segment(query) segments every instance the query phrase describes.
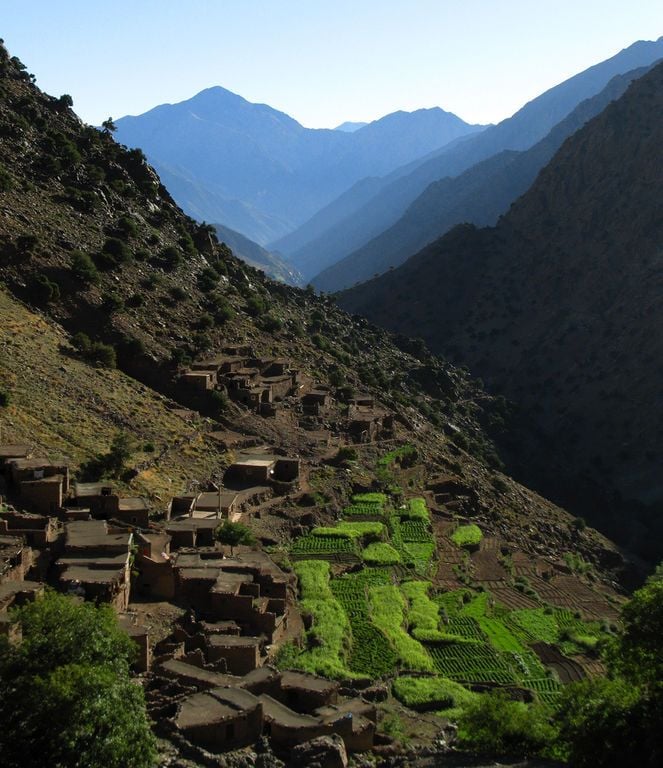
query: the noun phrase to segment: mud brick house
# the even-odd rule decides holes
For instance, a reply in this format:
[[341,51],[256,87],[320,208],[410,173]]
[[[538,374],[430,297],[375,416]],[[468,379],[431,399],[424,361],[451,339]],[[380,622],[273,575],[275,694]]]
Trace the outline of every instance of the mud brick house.
[[330,392],[327,388],[319,386],[303,395],[301,398],[302,410],[305,415],[314,416],[322,415],[333,403],[333,399]]
[[137,654],[135,659],[133,665],[137,672],[145,672],[149,671],[151,664],[151,655],[149,641],[149,633],[146,627],[138,623],[135,614],[125,612],[118,615],[118,623],[134,642],[137,648]]
[[184,385],[192,389],[200,391],[212,391],[215,387],[217,377],[215,371],[205,370],[191,370],[182,374],[179,381]]
[[63,590],[96,602],[109,602],[119,611],[125,611],[129,602],[131,549],[133,542],[133,533],[111,528],[105,520],[68,521],[65,525],[65,535],[64,552],[55,565],[59,571],[59,582]]
[[21,606],[42,596],[44,591],[44,585],[38,582],[22,581],[7,581],[0,584],[0,635],[8,636],[11,641],[20,641],[20,629],[10,621],[9,608]]
[[179,603],[194,608],[201,617],[214,621],[233,621],[240,626],[243,634],[264,637],[266,643],[274,643],[281,637],[287,626],[287,596],[291,578],[286,574],[263,552],[247,552],[228,559],[219,551],[201,552],[183,552],[176,553],[172,559],[175,576],[175,593]]
[[146,529],[149,527],[149,511],[147,503],[144,499],[136,497],[120,497],[118,500],[118,507],[111,517],[128,525]]
[[18,511],[11,507],[0,504],[0,535],[6,535],[22,537],[30,547],[37,549],[44,548],[55,542],[59,534],[59,525],[56,519],[32,513]]
[[69,489],[69,473],[68,466],[63,463],[52,463],[49,459],[37,458],[12,458],[7,461],[10,480],[20,504],[28,510],[45,515],[58,513],[62,506],[64,498]]
[[242,675],[258,668],[261,664],[261,640],[257,637],[214,634],[207,638],[207,657],[210,662],[216,662],[222,659],[225,663],[226,669],[233,674]]
[[182,702],[175,718],[175,727],[187,740],[213,752],[217,752],[244,747],[254,743],[261,736],[263,720],[262,702],[250,692],[237,688],[226,687],[195,694]]
[[0,472],[9,474],[9,462],[15,459],[24,459],[31,458],[32,453],[29,446],[20,444],[0,444]]
[[15,581],[20,582],[24,580],[25,575],[32,565],[33,555],[31,548],[25,544],[23,538],[13,535],[0,535],[0,585],[9,582]]
[[216,491],[203,492],[197,495],[194,500],[190,515],[195,518],[230,518],[236,509],[238,497],[237,492],[220,489]]
[[134,564],[135,575],[134,586],[136,592],[145,597],[156,600],[173,600],[175,593],[175,576],[171,562],[170,548],[171,538],[167,533],[152,531],[136,532],[134,541],[138,547]]
[[173,549],[192,547],[210,547],[214,545],[215,541],[215,532],[220,522],[215,518],[198,518],[188,517],[169,521],[166,525],[165,531],[171,538],[171,545]]
[[119,497],[114,492],[112,486],[107,483],[92,483],[74,482],[74,502],[77,507],[88,510],[92,516],[100,518],[106,518],[116,511],[119,500]]
[[371,442],[378,438],[383,436],[385,432],[393,428],[393,416],[385,411],[370,406],[354,404],[349,406],[348,413],[348,432],[354,441],[360,443]]
[[291,458],[276,456],[270,454],[248,453],[239,454],[237,460],[226,470],[224,481],[227,485],[248,486],[256,486],[283,483],[295,483],[299,479],[300,467],[300,460],[296,458]]

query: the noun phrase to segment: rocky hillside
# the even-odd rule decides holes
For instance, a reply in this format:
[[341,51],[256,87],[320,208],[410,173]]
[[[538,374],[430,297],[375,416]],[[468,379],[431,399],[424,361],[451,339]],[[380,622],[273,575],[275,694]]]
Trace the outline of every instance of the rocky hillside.
[[[376,453],[406,442],[415,448],[418,482],[451,484],[459,495],[460,510],[500,529],[500,535],[535,553],[575,550],[602,569],[621,566],[611,543],[589,529],[579,533],[568,514],[502,475],[486,427],[503,423],[503,403],[486,395],[467,374],[431,356],[419,342],[392,337],[359,318],[350,318],[326,299],[276,283],[241,262],[217,242],[212,231],[183,216],[140,153],[114,143],[111,124],[103,132],[82,124],[72,111],[69,97],[54,98],[39,92],[21,63],[1,50],[0,55],[0,175],[3,217],[0,221],[1,279],[9,293],[2,298],[3,326],[0,388],[5,395],[0,413],[4,438],[37,442],[41,451],[68,455],[73,469],[105,449],[116,430],[125,429],[140,446],[125,482],[158,499],[170,488],[181,493],[193,479],[201,483],[215,476],[230,455],[213,442],[218,431],[244,436],[306,458],[309,495],[322,516],[344,501],[353,488],[370,487],[375,478]],[[285,410],[282,418],[265,418],[234,402],[195,396],[177,381],[183,365],[232,345],[248,346],[256,356],[284,357],[306,379],[328,387],[333,405],[317,434]],[[359,445],[353,465],[343,465],[342,429],[353,393],[364,393],[393,417],[392,443]],[[183,405],[201,410],[203,418],[184,409]],[[321,433],[332,443],[319,447]]]
[[593,519],[645,554],[660,557],[660,507],[663,496],[658,458],[663,410],[660,394],[662,254],[663,64],[629,86],[627,93],[567,141],[534,184],[494,229],[457,228],[389,274],[341,295],[340,305],[400,333],[422,336],[435,351],[453,356],[485,379],[491,391],[503,393],[516,404],[522,432],[509,446],[522,475],[558,499],[579,508],[594,503]]

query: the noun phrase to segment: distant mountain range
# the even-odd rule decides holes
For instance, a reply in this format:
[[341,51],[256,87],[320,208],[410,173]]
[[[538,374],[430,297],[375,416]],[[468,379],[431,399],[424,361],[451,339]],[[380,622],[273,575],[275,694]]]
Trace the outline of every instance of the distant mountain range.
[[492,230],[462,224],[394,270],[337,296],[340,305],[402,335],[422,337],[433,350],[467,364],[491,389],[518,404],[516,419],[523,427],[521,436],[507,445],[522,479],[578,510],[592,497],[595,516],[605,523],[613,512],[608,530],[623,542],[638,536],[642,545],[660,538],[663,485],[659,462],[663,424],[662,366],[663,354],[663,112],[663,64],[658,64],[563,144],[532,185]]
[[181,103],[161,105],[140,116],[116,119],[117,140],[131,147],[140,147],[157,169],[170,192],[187,213],[200,220],[219,222],[241,232],[262,245],[294,229],[359,180],[367,176],[383,176],[396,168],[444,146],[456,138],[480,131],[483,127],[469,125],[456,116],[438,108],[390,114],[355,131],[307,129],[287,115],[263,104],[254,104],[220,87],[214,86]]
[[346,121],[335,128],[334,130],[348,132],[355,132],[369,124],[365,122],[358,122]]
[[[653,63],[663,56],[663,37],[655,42],[639,41],[609,59],[586,70],[551,89],[527,104],[510,118],[480,133],[435,152],[428,158],[397,169],[379,179],[362,180],[296,230],[269,245],[290,258],[308,280],[315,280],[316,275],[357,250],[389,228],[402,217],[408,208],[430,184],[446,177],[456,177],[476,164],[506,150],[525,151],[540,141],[581,102],[598,94],[613,77]],[[344,275],[344,285],[355,283],[352,274]]]
[[597,115],[612,101],[620,97],[631,82],[644,74],[648,68],[640,68],[624,75],[617,76],[596,96],[582,102],[543,139],[526,151],[520,152],[505,150],[477,164],[458,176],[444,178],[429,185],[396,223],[361,248],[325,270],[311,281],[316,288],[329,292],[335,292],[371,278],[401,264],[410,256],[460,223],[467,222],[481,226],[494,225],[515,199],[530,187],[540,170],[553,156],[565,140],[592,118]]
[[294,285],[303,285],[303,279],[300,273],[278,254],[269,251],[243,235],[223,225],[215,224],[215,228],[219,241],[226,244],[238,258],[254,267],[263,271],[267,276],[279,281]]

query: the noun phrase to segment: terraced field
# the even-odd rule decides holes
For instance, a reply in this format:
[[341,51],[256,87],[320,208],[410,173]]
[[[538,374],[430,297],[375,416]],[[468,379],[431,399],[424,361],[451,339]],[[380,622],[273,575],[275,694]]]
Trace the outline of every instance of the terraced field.
[[[291,556],[306,568],[307,559],[337,563],[333,573],[328,569],[328,594],[333,603],[332,613],[342,610],[344,626],[348,627],[346,644],[335,641],[333,658],[326,661],[315,628],[315,614],[311,631],[318,645],[304,650],[295,666],[325,674],[325,668],[336,670],[336,676],[375,679],[413,673],[428,674],[431,682],[393,687],[406,699],[419,702],[419,691],[429,691],[433,702],[450,683],[469,685],[489,683],[530,689],[541,701],[553,703],[563,683],[600,671],[601,665],[592,652],[604,629],[599,621],[588,621],[588,612],[579,607],[609,605],[605,596],[583,583],[559,573],[548,562],[532,559],[530,564],[517,552],[518,576],[507,570],[498,538],[485,537],[475,527],[436,523],[437,541],[433,532],[430,514],[422,497],[396,505],[384,494],[364,494],[353,497],[335,528],[316,529],[292,543]],[[460,586],[459,575],[480,576],[474,587]],[[338,572],[343,557],[353,566],[351,572]],[[439,573],[453,574],[447,589]],[[570,601],[561,607],[562,597]]]

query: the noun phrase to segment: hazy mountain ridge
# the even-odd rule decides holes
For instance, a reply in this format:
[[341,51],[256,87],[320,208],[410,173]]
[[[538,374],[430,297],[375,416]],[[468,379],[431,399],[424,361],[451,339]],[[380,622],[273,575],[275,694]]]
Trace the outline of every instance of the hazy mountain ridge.
[[371,278],[403,263],[409,257],[456,225],[465,222],[481,226],[494,225],[500,215],[506,212],[513,201],[527,190],[540,170],[553,156],[565,139],[605,108],[609,102],[621,96],[632,80],[643,75],[648,68],[639,69],[617,76],[596,96],[582,102],[543,139],[529,149],[521,152],[505,151],[474,166],[458,176],[445,178],[431,184],[409,207],[399,221],[364,246],[322,272],[311,281],[316,288],[329,292],[340,290]]
[[[139,116],[128,116],[116,120],[118,139],[129,146],[141,148],[159,171],[166,172],[169,190],[188,213],[206,221],[220,221],[262,244],[300,224],[363,176],[381,175],[480,127],[470,126],[457,117],[438,108],[410,113],[395,112],[352,132],[305,128],[291,117],[266,105],[253,104],[219,86],[205,90],[185,102],[159,106]],[[242,207],[241,214],[236,213],[238,204]]]
[[[522,406],[523,437],[509,446],[526,476],[557,499],[579,503],[594,497],[596,519],[629,509],[630,518],[609,520],[614,532],[632,536],[651,555],[661,523],[656,511],[663,498],[658,462],[663,407],[658,384],[660,380],[662,305],[663,177],[660,173],[663,143],[663,65],[658,65],[630,86],[626,93],[568,139],[530,188],[492,230],[460,226],[395,270],[339,296],[339,304],[399,333],[422,336],[435,351],[451,354],[485,379],[494,392],[502,392]],[[615,497],[636,500],[654,507],[614,505]]]
[[362,195],[355,210],[348,199],[342,209],[343,219],[336,218],[334,206],[329,207],[330,215],[318,224],[316,238],[292,252],[280,242],[279,249],[292,259],[307,279],[316,276],[308,272],[306,265],[308,261],[319,262],[319,254],[324,251],[326,263],[316,273],[357,250],[392,225],[402,216],[409,205],[432,183],[447,176],[457,176],[472,166],[504,150],[523,151],[544,138],[551,129],[566,116],[582,101],[599,93],[613,77],[643,66],[647,66],[663,56],[663,37],[654,42],[642,41],[635,43],[612,57],[561,83],[525,105],[511,117],[454,147],[444,149],[409,173],[385,184],[378,185],[378,191],[367,202]]

